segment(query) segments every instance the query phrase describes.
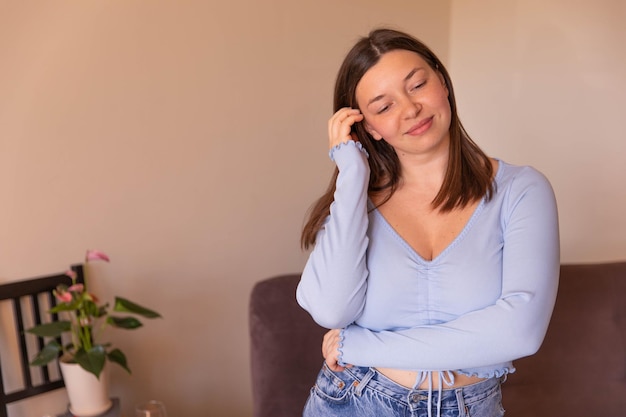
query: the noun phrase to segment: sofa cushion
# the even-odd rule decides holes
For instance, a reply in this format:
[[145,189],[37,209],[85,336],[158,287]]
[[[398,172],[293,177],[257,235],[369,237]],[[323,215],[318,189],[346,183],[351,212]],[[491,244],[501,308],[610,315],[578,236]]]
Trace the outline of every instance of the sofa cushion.
[[548,416],[587,417],[591,416],[614,417],[626,417],[626,262],[616,263],[573,265],[562,265],[558,294],[554,312],[544,343],[537,354],[514,362],[518,371],[511,375],[503,386],[503,401],[508,416]]
[[306,311],[297,304],[295,297],[296,287],[300,278],[299,274],[291,274],[268,279],[257,283],[253,288],[250,300],[249,318],[250,322],[252,389],[254,410],[253,417],[294,417],[301,416],[305,402],[323,362],[321,350],[321,341],[326,330],[317,325]]

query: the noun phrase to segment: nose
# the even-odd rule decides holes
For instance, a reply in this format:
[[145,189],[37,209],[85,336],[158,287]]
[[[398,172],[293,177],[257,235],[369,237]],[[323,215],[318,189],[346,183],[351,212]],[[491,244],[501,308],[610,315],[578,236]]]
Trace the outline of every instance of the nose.
[[404,114],[407,119],[417,117],[420,112],[422,108],[421,104],[416,98],[406,95],[403,101],[403,110]]

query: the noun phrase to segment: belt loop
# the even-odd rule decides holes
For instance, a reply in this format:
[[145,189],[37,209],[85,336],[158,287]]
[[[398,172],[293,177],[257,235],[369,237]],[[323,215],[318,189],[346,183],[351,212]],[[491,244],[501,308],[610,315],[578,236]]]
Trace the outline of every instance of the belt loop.
[[360,381],[355,381],[354,386],[355,386],[355,390],[354,391],[355,395],[360,396],[368,383],[373,377],[374,376],[376,371],[375,372],[374,368],[370,367],[368,371]]
[[463,389],[458,387],[455,391],[456,396],[457,400],[458,409],[459,413],[459,417],[469,417],[468,415],[468,411],[464,400]]

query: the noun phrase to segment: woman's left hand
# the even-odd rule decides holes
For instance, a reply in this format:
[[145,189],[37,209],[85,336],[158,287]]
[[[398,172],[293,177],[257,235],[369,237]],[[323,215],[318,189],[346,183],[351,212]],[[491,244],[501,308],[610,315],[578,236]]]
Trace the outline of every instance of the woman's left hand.
[[339,372],[344,371],[345,367],[338,364],[340,354],[339,349],[341,338],[341,329],[334,329],[327,332],[324,336],[322,344],[322,353],[326,363],[331,370],[335,372]]

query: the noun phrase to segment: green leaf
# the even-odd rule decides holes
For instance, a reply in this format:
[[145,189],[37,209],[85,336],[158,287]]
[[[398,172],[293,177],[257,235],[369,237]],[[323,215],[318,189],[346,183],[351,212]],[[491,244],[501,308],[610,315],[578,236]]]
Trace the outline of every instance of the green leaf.
[[126,357],[123,352],[122,353],[119,349],[115,349],[113,350],[107,354],[108,359],[112,362],[119,364],[121,366],[130,374],[131,372],[130,368],[128,367]]
[[71,322],[67,321],[58,321],[56,322],[46,323],[34,327],[27,330],[27,332],[34,334],[40,337],[56,337],[60,336],[63,332],[71,330]]
[[116,297],[115,302],[114,311],[119,312],[127,312],[140,315],[147,318],[159,318],[162,316],[160,314],[154,311],[139,305],[128,300],[120,297]]
[[78,310],[79,305],[80,307],[81,300],[80,298],[76,299],[76,298],[70,303],[60,303],[55,306],[51,308],[49,312],[53,314],[58,313],[62,311],[71,311]]
[[91,317],[98,317],[99,309],[97,305],[92,301],[84,299],[83,304],[83,308],[86,314]]
[[133,317],[124,317],[108,316],[106,322],[114,327],[126,329],[135,329],[142,326],[142,323],[137,319]]
[[54,314],[61,312],[68,311],[72,311],[77,310],[80,303],[80,300],[76,300],[71,303],[67,304],[68,303],[62,303],[58,304],[54,307],[49,310],[49,313]]
[[97,314],[94,316],[97,317],[97,318],[105,316],[107,313],[107,309],[109,305],[108,303],[104,305],[99,307],[98,310]]
[[106,358],[106,353],[104,347],[100,345],[92,347],[88,352],[81,348],[74,356],[75,361],[84,369],[89,372],[93,374],[98,378],[104,366]]
[[43,366],[55,359],[59,356],[59,353],[62,349],[61,345],[55,340],[52,340],[46,345],[44,347],[36,356],[30,363],[31,366]]

